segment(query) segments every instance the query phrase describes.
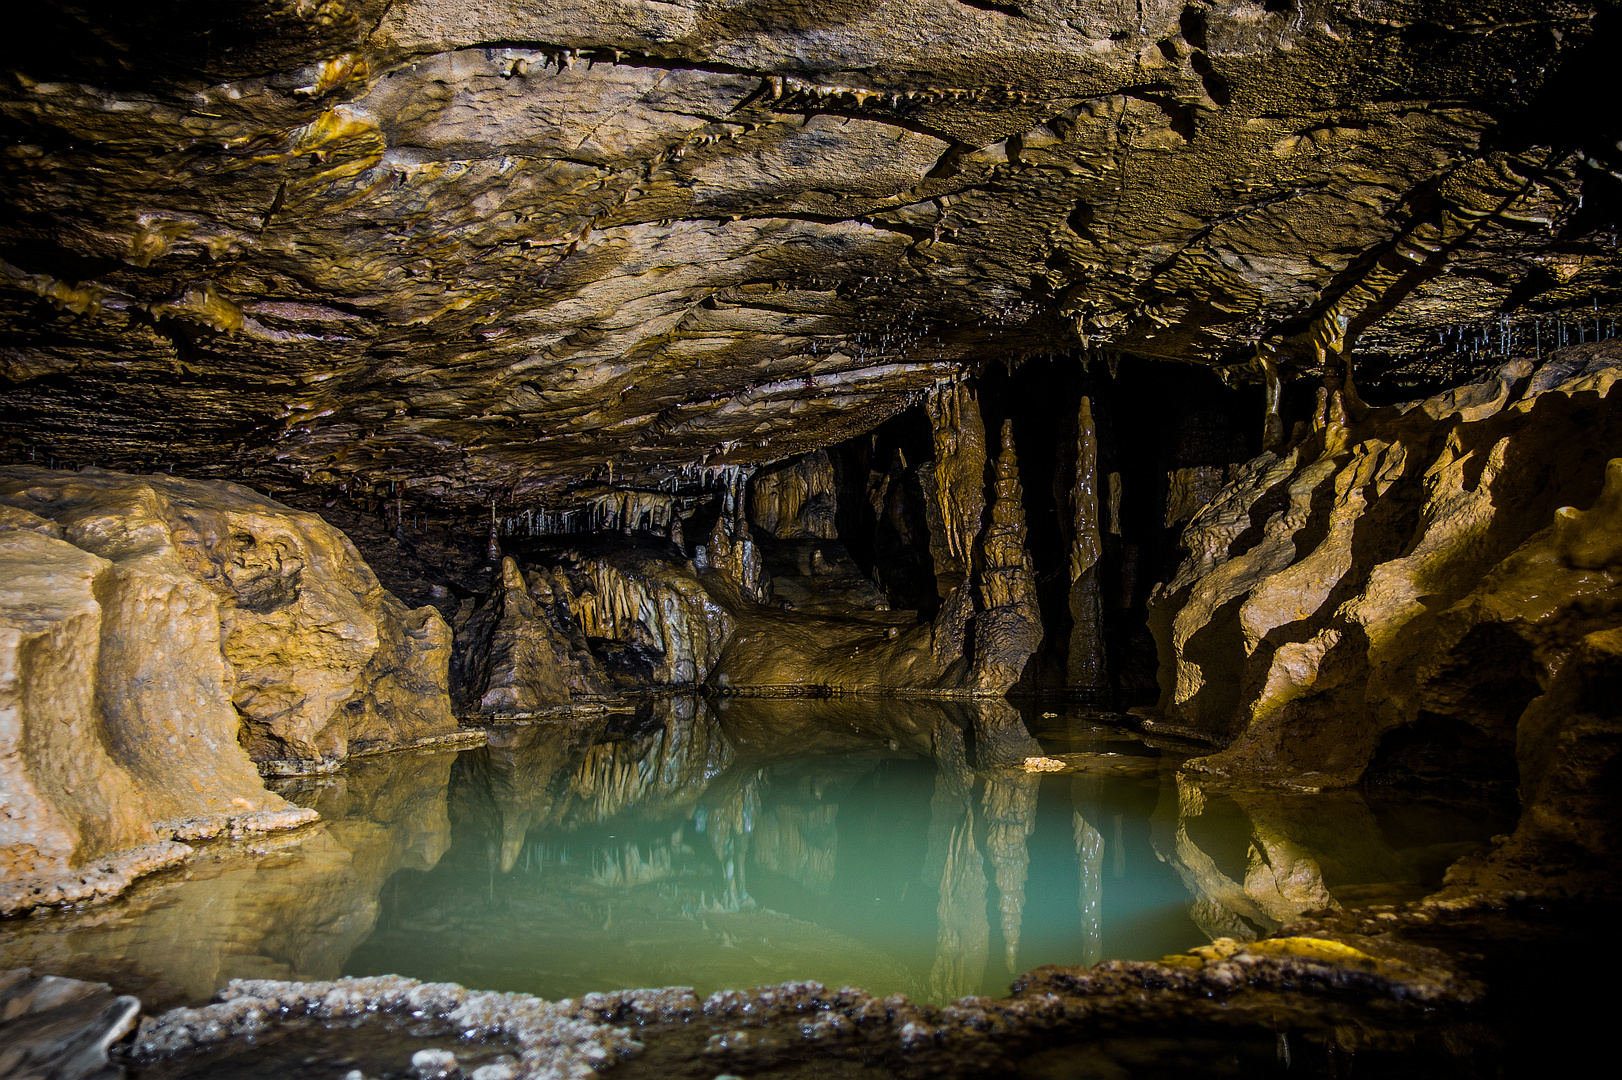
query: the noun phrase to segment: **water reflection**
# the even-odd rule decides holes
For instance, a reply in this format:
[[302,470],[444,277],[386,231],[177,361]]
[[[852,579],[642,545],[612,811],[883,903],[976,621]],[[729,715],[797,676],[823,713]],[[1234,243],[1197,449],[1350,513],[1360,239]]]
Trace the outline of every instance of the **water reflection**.
[[[1004,989],[1014,974],[1040,964],[1162,955],[1216,936],[1254,937],[1310,908],[1405,898],[1434,886],[1448,861],[1499,823],[1452,809],[1372,806],[1357,794],[1277,796],[1208,792],[1127,732],[1072,716],[1025,719],[1007,702],[672,698],[647,703],[638,713],[492,730],[489,745],[459,754],[387,756],[288,792],[324,815],[319,825],[251,849],[224,846],[102,908],[0,924],[6,963],[109,981],[158,1003],[203,999],[232,976],[311,977],[389,972],[559,998],[598,990],[678,983],[708,990],[810,978],[937,1001]],[[1009,767],[1040,752],[1086,766],[1079,772],[1037,776]]]
[[338,775],[299,785],[289,796],[320,811],[324,820],[291,834],[207,849],[183,867],[143,880],[118,901],[78,911],[46,913],[0,922],[0,967],[28,965],[39,971],[113,983],[121,992],[138,993],[150,1007],[206,1000],[231,978],[332,978],[339,974],[356,944],[373,931],[384,885],[400,870],[428,871],[438,863],[452,837],[445,797],[455,753],[390,755],[357,763]]

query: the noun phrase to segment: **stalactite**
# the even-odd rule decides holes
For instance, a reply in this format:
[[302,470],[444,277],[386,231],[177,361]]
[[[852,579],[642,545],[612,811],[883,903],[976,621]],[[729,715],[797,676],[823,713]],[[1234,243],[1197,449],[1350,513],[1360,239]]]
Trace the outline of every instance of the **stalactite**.
[[1083,395],[1078,411],[1076,473],[1071,499],[1073,534],[1069,565],[1070,575],[1069,607],[1073,622],[1069,650],[1066,681],[1070,687],[1095,692],[1107,688],[1107,673],[1103,635],[1103,616],[1099,564],[1102,554],[1102,539],[1099,520],[1097,435],[1090,399]]
[[699,549],[703,557],[700,564],[717,572],[732,583],[745,598],[764,603],[770,595],[770,580],[764,572],[760,553],[749,534],[749,527],[744,515],[743,488],[746,480],[740,475],[725,488],[720,513],[705,545]]

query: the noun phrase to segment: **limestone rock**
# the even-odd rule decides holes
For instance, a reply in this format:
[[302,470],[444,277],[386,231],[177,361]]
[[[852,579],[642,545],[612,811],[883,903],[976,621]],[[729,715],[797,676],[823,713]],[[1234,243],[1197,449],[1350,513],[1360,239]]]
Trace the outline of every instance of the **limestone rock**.
[[[257,776],[239,750],[239,729],[246,723],[249,754],[258,762],[343,760],[353,731],[366,746],[399,745],[419,737],[455,730],[442,688],[450,636],[433,608],[408,612],[382,588],[345,536],[310,513],[294,511],[240,486],[90,470],[73,474],[18,467],[0,472],[0,502],[55,520],[71,543],[111,561],[98,674],[111,745],[128,763],[164,818],[191,816],[201,799],[217,802],[216,812],[240,811],[261,797]],[[217,772],[224,761],[239,761],[230,781]],[[175,757],[195,756],[194,769],[174,769]],[[148,737],[154,729],[171,733],[158,740]]]
[[1490,780],[1494,769],[1514,775],[1517,735],[1538,719],[1533,699],[1550,692],[1579,639],[1622,623],[1613,538],[1617,477],[1602,491],[1609,459],[1622,451],[1622,351],[1607,343],[1566,349],[1540,367],[1517,361],[1487,380],[1424,401],[1348,419],[1337,394],[1322,409],[1317,429],[1281,451],[1254,459],[1195,517],[1182,536],[1190,556],[1151,604],[1151,620],[1162,655],[1162,719],[1229,742],[1203,766],[1223,774],[1317,787],[1343,785],[1357,780],[1377,754],[1400,765],[1406,747],[1432,745],[1475,756],[1455,770]]
[[0,503],[12,528],[0,531],[0,559],[6,566],[0,601],[6,657],[4,751],[9,809],[0,848],[7,903],[64,902],[114,893],[138,873],[175,862],[177,845],[156,845],[160,836],[188,838],[290,827],[315,817],[265,790],[255,765],[304,767],[339,761],[352,749],[394,746],[455,730],[445,694],[449,631],[431,607],[409,613],[378,584],[345,537],[313,515],[295,512],[241,487],[95,470],[75,473],[15,466],[0,473]]
[[985,428],[972,386],[963,381],[933,391],[925,401],[932,428],[935,454],[932,468],[925,477],[931,550],[938,584],[943,600],[952,588],[968,578],[976,564],[975,544],[983,527],[987,456]]
[[523,574],[510,555],[502,560],[500,581],[490,599],[462,628],[456,662],[460,695],[466,708],[484,713],[523,713],[568,702],[571,694],[557,656],[569,646],[538,611]]
[[[270,480],[292,467],[351,490],[409,477],[414,495],[471,509],[517,483],[555,497],[605,462],[651,481],[667,462],[757,464],[812,450],[871,427],[970,366],[1078,346],[1240,367],[1260,336],[1292,366],[1316,369],[1373,310],[1389,312],[1362,342],[1417,367],[1448,355],[1436,334],[1491,326],[1529,301],[1544,311],[1611,301],[1620,265],[1604,230],[1587,224],[1616,167],[1612,123],[1585,81],[1615,47],[1590,0],[1518,5],[1512,19],[1484,0],[1360,3],[1031,2],[1002,9],[940,0],[885,0],[860,8],[759,0],[742,13],[726,4],[408,0],[211,7],[177,47],[174,26],[116,6],[94,12],[50,0],[27,7],[0,104],[12,132],[12,216],[0,221],[3,430],[32,447],[46,415],[47,445],[78,460],[248,466]],[[1286,330],[1340,322],[1340,336]]]
[[826,450],[818,450],[778,466],[757,472],[750,482],[750,521],[777,539],[817,538],[832,539],[836,537],[835,518],[835,480],[833,467]]
[[711,671],[734,624],[733,604],[747,610],[757,606],[741,598],[728,576],[717,574],[702,580],[690,562],[614,542],[536,553],[537,565],[526,572],[512,556],[504,560],[501,579],[491,596],[458,625],[452,673],[458,707],[474,713],[526,713],[628,688],[695,686]]
[[0,725],[0,790],[6,803],[0,819],[0,882],[62,873],[92,857],[156,841],[147,805],[128,774],[107,752],[96,719],[95,699],[102,616],[96,593],[106,593],[112,568],[106,560],[34,531],[0,533]]
[[1097,692],[1108,688],[1103,631],[1103,600],[1098,565],[1104,553],[1100,514],[1100,477],[1098,467],[1098,437],[1089,396],[1082,396],[1078,411],[1075,479],[1070,493],[1071,525],[1069,570],[1070,586],[1068,601],[1072,624],[1066,667],[1066,683],[1068,687]]
[[695,558],[702,568],[710,569],[743,599],[759,602],[766,601],[770,584],[763,572],[763,563],[757,546],[748,534],[747,525],[732,521],[728,513],[724,512],[716,522],[702,550],[702,560]]

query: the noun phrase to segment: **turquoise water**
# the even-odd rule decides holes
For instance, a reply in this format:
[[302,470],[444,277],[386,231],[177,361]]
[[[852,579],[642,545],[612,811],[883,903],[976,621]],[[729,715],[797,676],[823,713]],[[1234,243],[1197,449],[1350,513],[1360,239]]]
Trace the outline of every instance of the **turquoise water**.
[[[1438,885],[1443,868],[1505,824],[1475,807],[1369,800],[1358,794],[1284,795],[1210,791],[1179,773],[1180,755],[1146,745],[1124,727],[1080,714],[1021,712],[1005,702],[682,698],[643,702],[638,711],[490,730],[490,745],[457,753],[388,755],[353,763],[335,776],[289,786],[287,796],[322,813],[321,823],[291,834],[205,848],[188,866],[150,878],[110,905],[0,923],[0,945],[11,963],[107,981],[156,1005],[204,1001],[230,977],[318,978],[389,973],[556,998],[623,988],[689,984],[701,993],[807,979],[943,1003],[969,993],[1002,994],[1016,975],[1039,965],[1157,957],[1219,937],[1265,934],[1312,907],[1409,900]],[[1047,757],[1048,773],[1020,768],[1031,757]]]

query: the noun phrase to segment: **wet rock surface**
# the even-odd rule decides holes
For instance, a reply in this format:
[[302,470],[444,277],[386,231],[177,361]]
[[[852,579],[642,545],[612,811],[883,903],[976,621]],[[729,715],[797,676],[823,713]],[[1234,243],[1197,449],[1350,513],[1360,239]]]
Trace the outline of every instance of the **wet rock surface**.
[[[1341,393],[1321,397],[1318,427],[1249,463],[1197,514],[1182,535],[1190,556],[1151,603],[1151,618],[1162,653],[1162,697],[1156,723],[1216,739],[1226,747],[1201,762],[1212,774],[1291,785],[1343,787],[1366,774],[1521,785],[1523,800],[1535,802],[1565,714],[1554,701],[1586,693],[1575,685],[1589,671],[1604,685],[1606,640],[1620,617],[1609,526],[1620,476],[1608,461],[1622,450],[1616,418],[1618,351],[1606,343],[1566,349],[1541,365],[1511,363],[1496,376],[1421,402],[1351,415]],[[1583,758],[1582,740],[1607,737],[1575,720],[1567,750]],[[1580,655],[1590,659],[1566,672],[1566,659]]]
[[[1526,996],[1505,984],[1496,1003],[1482,975],[1512,979],[1524,956],[1505,959],[1514,939],[1536,951],[1562,940],[1554,918],[1585,920],[1591,909],[1550,910],[1523,894],[1499,894],[1464,903],[1432,903],[1374,910],[1362,918],[1297,922],[1278,935],[1244,944],[1227,938],[1157,963],[1106,962],[1090,967],[1042,967],[1020,978],[1007,998],[965,997],[941,1007],[804,981],[697,997],[687,987],[602,993],[551,1003],[522,995],[485,993],[391,977],[322,983],[232,982],[213,1004],[145,1019],[126,1053],[138,1076],[189,1076],[203,1062],[221,1076],[252,1075],[254,1055],[274,1056],[280,1040],[297,1042],[312,1022],[351,1033],[349,1061],[368,1048],[398,1073],[408,1056],[414,1075],[493,1077],[589,1075],[601,1071],[627,1076],[846,1074],[915,1077],[1041,1076],[1102,1068],[1114,1075],[1235,1075],[1294,1071],[1331,1076],[1345,1059],[1395,1075],[1479,1075],[1492,1064],[1575,1063],[1591,1042],[1539,1047],[1501,1034],[1483,1037],[1483,1025],[1527,1004]],[[1465,939],[1489,943],[1489,956],[1458,951]],[[418,1020],[407,1036],[390,1017],[403,1014]],[[1565,1022],[1552,1033],[1569,1038],[1573,1025]],[[438,1045],[414,1051],[438,1032]]]
[[7,908],[105,895],[138,873],[174,863],[178,846],[157,841],[286,829],[314,818],[265,788],[259,773],[328,769],[351,753],[399,746],[456,732],[445,691],[450,631],[431,607],[410,612],[381,587],[347,539],[325,523],[237,486],[98,471],[75,474],[17,467],[0,475],[0,495],[15,526],[0,535],[0,548],[11,561],[5,596],[11,657],[6,757],[9,799],[4,886]]
[[0,1073],[18,1080],[116,1080],[124,1071],[109,1060],[108,1049],[134,1028],[141,1003],[132,996],[115,996],[108,986],[49,975],[34,975],[27,968],[0,970]]
[[868,429],[962,367],[1068,344],[1222,365],[1256,383],[1268,377],[1255,344],[1288,374],[1336,371],[1351,336],[1410,375],[1449,370],[1465,351],[1522,349],[1614,319],[1614,120],[1595,108],[1616,34],[1611,5],[1583,3],[1108,3],[997,8],[922,0],[813,12],[787,3],[533,6],[364,1],[188,9],[179,26],[115,8],[36,4],[4,55],[7,211],[2,222],[7,432],[16,454],[241,476],[278,491],[305,481],[477,508],[499,493],[592,496],[616,475],[664,483],[678,464],[770,462]]
[[[1426,899],[1460,855],[1494,850],[1485,840],[1514,810],[1461,806],[1440,817],[1361,794],[1222,791],[1136,739],[1131,730],[1064,716],[1027,720],[1008,702],[721,699],[722,709],[679,697],[651,713],[502,725],[480,750],[358,759],[333,775],[280,782],[287,796],[321,811],[320,823],[282,839],[204,847],[180,873],[149,878],[113,904],[0,925],[5,954],[44,970],[105,979],[140,994],[152,1016],[121,1058],[138,1076],[311,1076],[354,1068],[366,1076],[460,1075],[572,1075],[577,1067],[630,1075],[789,1075],[839,1069],[898,1076],[1043,1075],[1111,1064],[1131,1075],[1227,1075],[1230,1068],[1324,1072],[1348,1053],[1403,1075],[1491,1075],[1485,1061],[1560,1057],[1526,1040],[1554,999],[1521,984],[1607,923],[1606,904],[1476,886]],[[811,923],[842,903],[864,849],[902,829],[916,835],[933,934],[915,972],[887,971],[875,945]],[[1120,947],[1122,859],[1161,863],[1182,880],[1191,920],[1174,951],[1206,935],[1212,942],[1162,959],[1044,967],[1000,987],[1043,954],[1055,859],[1065,863],[1065,952],[1093,961]],[[552,1004],[532,996],[535,979],[604,985],[599,969],[564,972],[585,957],[618,969],[702,973],[711,986],[743,986],[766,954],[791,963],[796,942],[809,949],[799,966],[850,967],[850,985],[886,982],[882,993],[800,982],[760,990],[579,993]],[[881,761],[932,760],[927,822],[904,813],[868,823],[861,797]],[[1121,795],[1153,813],[1140,848],[1122,844]],[[1064,762],[1067,773],[1046,778],[1022,768],[1032,749]],[[695,846],[713,854],[722,876],[693,876]],[[1582,1042],[1576,1012],[1549,1020],[1565,1039]],[[912,877],[911,856],[887,849],[878,859]],[[813,907],[782,909],[790,887]],[[407,964],[411,979],[368,975]],[[878,890],[856,869],[860,901]],[[399,892],[438,882],[402,907]]]

